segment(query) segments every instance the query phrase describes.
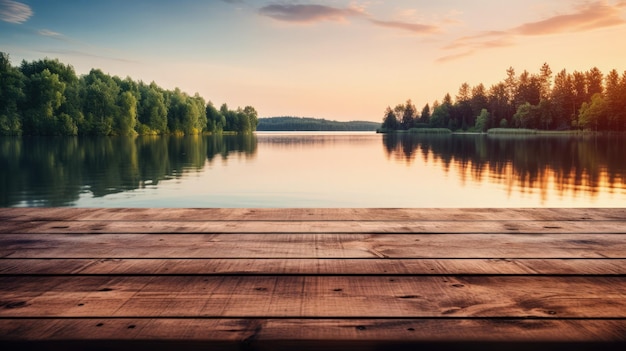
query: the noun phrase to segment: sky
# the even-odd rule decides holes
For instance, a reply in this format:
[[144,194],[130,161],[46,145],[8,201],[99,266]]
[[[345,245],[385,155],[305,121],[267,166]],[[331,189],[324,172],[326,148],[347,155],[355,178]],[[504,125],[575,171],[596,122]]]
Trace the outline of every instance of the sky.
[[91,68],[98,68],[109,74],[157,84],[167,90],[177,87],[190,94],[198,93],[218,106],[226,102],[230,108],[254,106],[261,117],[282,116],[316,117],[342,121],[355,120],[382,121],[384,110],[410,99],[420,109],[449,93],[454,97],[462,83],[491,85],[503,80],[509,67],[537,74],[542,63],[548,63],[555,73],[563,69],[585,71],[595,66],[605,73],[612,69],[626,71],[626,0],[391,0],[176,0],[0,0],[0,50],[9,54],[13,65],[47,57],[72,65],[78,74],[87,74]]

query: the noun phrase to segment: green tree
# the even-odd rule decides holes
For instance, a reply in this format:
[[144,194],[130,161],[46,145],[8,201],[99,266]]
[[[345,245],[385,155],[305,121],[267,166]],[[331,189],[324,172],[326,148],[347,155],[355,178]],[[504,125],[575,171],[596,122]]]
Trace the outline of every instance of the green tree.
[[489,119],[489,112],[484,107],[481,111],[481,113],[477,116],[475,124],[475,130],[480,132],[484,132],[487,130],[487,126]]
[[457,126],[460,126],[463,130],[467,130],[468,127],[474,125],[474,117],[471,104],[471,90],[469,84],[465,82],[461,86],[456,97],[456,102],[454,106],[453,112],[454,116],[452,117],[456,122]]
[[540,98],[545,100],[549,99],[551,93],[552,75],[552,71],[550,67],[547,63],[544,63],[540,69],[539,79],[540,83]]
[[470,103],[471,109],[474,116],[479,116],[483,109],[487,109],[489,105],[488,102],[487,93],[484,85],[481,83],[476,86],[472,88]]
[[109,135],[154,134],[176,133],[197,134],[205,130],[215,131],[225,129],[236,131],[254,131],[258,124],[258,114],[252,105],[232,112],[224,105],[224,113],[207,104],[198,93],[191,97],[177,88],[173,91],[164,91],[153,82],[149,85],[134,81],[129,76],[124,79],[106,74],[98,69],[93,69],[86,75],[77,77],[72,67],[53,60],[46,59],[30,62],[23,61],[18,69],[11,66],[8,54],[0,52],[0,135],[17,135],[23,132],[29,135],[67,135],[86,134]]
[[9,55],[0,51],[0,135],[20,135],[22,132],[22,126],[18,106],[21,105],[25,95],[23,90],[25,78],[21,71],[11,66]]
[[394,130],[398,129],[399,124],[395,112],[388,106],[385,111],[383,119],[382,129],[387,130]]
[[515,106],[519,106],[526,103],[530,103],[532,105],[538,105],[541,98],[542,86],[542,82],[540,78],[525,71],[519,76],[515,98]]
[[249,122],[250,128],[251,131],[255,131],[258,125],[258,114],[255,108],[251,106],[245,106],[243,110],[244,115],[245,115]]
[[607,105],[605,100],[601,93],[594,94],[590,103],[584,102],[581,107],[579,112],[578,119],[578,124],[579,128],[584,129],[592,129],[597,131],[599,126],[607,119]]
[[26,98],[28,105],[24,112],[23,121],[23,131],[29,135],[54,135],[58,134],[56,126],[58,117],[60,113],[59,109],[64,100],[64,96],[65,84],[60,81],[58,74],[52,73],[46,68],[41,72],[32,74],[28,77],[26,87]]
[[427,124],[430,119],[431,113],[429,104],[427,103],[423,108],[420,115],[419,122],[419,123],[423,124]]
[[227,103],[223,103],[221,106],[219,111],[222,116],[224,116],[225,123],[224,127],[224,131],[229,131],[236,132],[240,130],[241,128],[240,124],[240,120],[237,115],[236,111],[229,110]]
[[514,123],[516,128],[534,128],[537,122],[538,116],[537,109],[535,105],[531,105],[528,101],[518,107],[517,111],[513,118]]
[[[621,81],[618,73],[614,68],[606,75],[606,95],[605,97],[607,106],[608,121],[607,130],[626,130],[626,78]],[[624,77],[626,77],[625,72]]]
[[404,109],[403,107],[402,114],[401,123],[402,129],[407,130],[413,127],[415,118],[417,112],[415,107],[410,99],[408,99],[405,104]]
[[451,104],[447,102],[446,103],[439,105],[437,103],[433,104],[433,112],[431,116],[430,123],[430,127],[440,128],[447,127],[448,123],[450,119],[450,112]]
[[572,72],[572,97],[571,106],[572,110],[571,115],[572,120],[575,120],[577,116],[577,112],[584,102],[588,102],[590,100],[590,96],[588,94],[586,77],[585,73],[577,71]]
[[597,67],[593,67],[593,68],[586,72],[585,71],[586,91],[586,97],[592,97],[596,94],[602,94],[604,90],[603,84],[604,78],[603,74]]
[[503,119],[506,120],[508,113],[509,107],[508,96],[506,86],[504,83],[501,82],[492,86],[489,90],[488,97],[488,104],[490,113],[489,120],[487,124],[487,128],[498,126],[496,123]]
[[551,98],[553,115],[553,128],[560,129],[568,129],[570,126],[570,122],[574,115],[576,109],[574,99],[574,90],[571,76],[564,69],[555,75],[554,84],[551,94]]
[[132,135],[136,134],[135,128],[137,121],[137,98],[129,91],[125,91],[120,95],[119,100],[119,116],[116,120],[115,131],[120,135]]
[[518,81],[515,70],[511,65],[506,71],[506,77],[503,83],[506,88],[507,102],[508,106],[506,115],[501,117],[507,120],[511,120],[514,113],[516,109],[515,101],[517,93],[518,87]]
[[546,99],[542,99],[539,104],[538,109],[538,114],[539,122],[538,120],[539,125],[537,126],[545,130],[551,129],[552,121],[553,123],[553,118],[552,105],[550,100]]
[[214,133],[222,133],[226,124],[225,116],[222,115],[219,110],[218,111],[210,100],[206,107],[207,125],[207,131]]
[[110,135],[114,132],[114,125],[120,125],[116,120],[119,116],[119,108],[117,104],[120,88],[112,77],[104,73],[98,69],[92,69],[89,74],[83,77],[83,83],[84,87],[82,101],[83,99],[83,112],[85,116],[85,121],[84,125],[79,127],[85,134]]
[[236,132],[246,134],[251,132],[251,127],[250,120],[248,117],[241,108],[238,108],[236,112],[237,126]]
[[194,109],[197,114],[197,119],[194,127],[195,131],[194,135],[201,133],[206,130],[207,122],[206,107],[206,103],[204,99],[197,93],[191,98],[191,102],[194,106]]
[[[20,70],[28,79],[47,70],[52,74],[57,76],[59,81],[64,84],[63,95],[61,105],[54,110],[53,117],[46,120],[42,120],[37,133],[42,134],[67,135],[68,133],[72,135],[76,134],[77,126],[82,123],[83,118],[80,94],[81,85],[78,78],[72,66],[63,64],[57,59],[52,60],[46,59],[29,62],[24,61],[21,63]],[[29,101],[28,105],[23,106],[22,117],[31,118],[27,114],[33,112],[33,107]]]
[[159,87],[153,82],[149,85],[141,84],[139,86],[140,96],[138,112],[138,125],[137,127],[140,134],[163,134],[167,133],[167,108],[165,104],[165,98],[163,93]]

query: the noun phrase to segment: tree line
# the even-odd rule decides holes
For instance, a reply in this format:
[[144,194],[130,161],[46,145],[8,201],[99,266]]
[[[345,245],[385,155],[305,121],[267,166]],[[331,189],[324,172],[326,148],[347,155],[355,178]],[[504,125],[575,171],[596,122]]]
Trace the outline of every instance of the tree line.
[[482,83],[472,87],[467,83],[462,83],[454,100],[448,92],[441,102],[435,101],[432,105],[426,104],[419,112],[410,99],[392,109],[389,105],[384,113],[382,131],[405,130],[413,128],[448,128],[454,131],[458,130],[482,132],[492,128],[520,128],[548,130],[626,131],[626,71],[621,75],[614,69],[605,75],[596,67],[584,72],[576,71],[569,73],[564,69],[554,75],[549,65],[544,63],[537,74],[532,74],[525,70],[518,76],[513,66],[506,70],[506,78],[487,89]]
[[198,94],[190,95],[177,88],[173,90],[165,90],[153,82],[149,84],[103,73],[100,69],[92,69],[88,74],[78,76],[72,66],[61,63],[58,59],[46,59],[29,62],[24,60],[19,67],[12,66],[8,54],[0,52],[0,135],[57,135],[61,136],[84,135],[118,135],[183,134],[190,135],[205,132],[217,133],[226,132],[248,133],[255,130],[258,123],[258,112],[251,106],[232,110],[224,103],[218,110],[211,101],[207,102]]
[[362,121],[351,121],[347,122],[333,121],[324,119],[300,117],[280,117],[260,118],[257,128],[258,131],[374,131],[380,127],[380,123],[376,122]]

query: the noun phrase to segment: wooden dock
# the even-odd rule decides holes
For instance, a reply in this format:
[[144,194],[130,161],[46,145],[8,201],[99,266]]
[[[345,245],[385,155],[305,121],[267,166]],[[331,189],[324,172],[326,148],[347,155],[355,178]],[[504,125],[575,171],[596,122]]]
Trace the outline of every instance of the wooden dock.
[[548,350],[626,350],[626,209],[144,209],[0,208],[0,349],[117,350],[350,350],[439,349]]

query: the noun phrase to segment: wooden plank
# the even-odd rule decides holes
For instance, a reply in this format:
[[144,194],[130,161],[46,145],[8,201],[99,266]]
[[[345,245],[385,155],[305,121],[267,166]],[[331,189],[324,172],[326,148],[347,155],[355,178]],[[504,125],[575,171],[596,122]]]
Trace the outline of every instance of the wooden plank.
[[466,320],[448,319],[250,319],[200,319],[180,318],[174,319],[162,318],[156,319],[108,318],[60,319],[0,319],[0,341],[14,340],[43,341],[90,340],[98,342],[105,340],[149,340],[161,342],[166,341],[199,341],[235,343],[243,344],[245,340],[253,341],[259,346],[268,341],[283,341],[309,343],[314,340],[321,341],[347,341],[352,342],[356,340],[381,343],[430,341],[459,342],[619,342],[626,341],[626,320],[539,320],[509,319],[497,320],[475,319]]
[[525,318],[529,317],[554,319],[571,318],[626,318],[626,277],[468,276],[247,276],[134,276],[128,277],[86,276],[24,277],[0,277],[0,318],[30,317],[180,317],[211,317],[352,318],[413,318],[417,317],[464,318]]
[[626,220],[621,221],[461,221],[35,221],[31,222],[7,221],[0,224],[0,233],[108,233],[112,234],[135,233],[263,233],[271,234],[284,233],[288,234],[295,233],[421,233],[444,234],[482,233],[605,233],[626,234]]
[[2,348],[91,349],[105,344],[121,350],[152,349],[344,349],[413,349],[452,344],[456,348],[491,349],[574,349],[581,342],[584,349],[623,349],[626,341],[626,209],[170,209],[51,209],[0,209],[0,260],[0,342]]
[[245,275],[423,275],[626,275],[626,259],[443,259],[382,259],[378,258],[364,259],[231,259],[227,258],[215,259],[110,259],[34,259],[0,259],[0,275],[59,275],[76,274],[99,275],[214,275],[234,274]]
[[513,234],[449,234],[445,235],[429,234],[211,234],[51,234],[40,235],[19,234],[1,234],[0,239],[0,257],[9,258],[374,258],[534,258],[626,258],[626,234],[535,234],[531,235]]
[[195,221],[224,220],[245,221],[252,220],[307,221],[311,220],[324,221],[339,221],[431,220],[444,221],[457,220],[461,221],[476,220],[537,220],[550,221],[601,220],[626,220],[626,208],[456,208],[404,208],[400,209],[390,208],[301,208],[275,209],[261,208],[257,209],[227,208],[172,208],[168,209],[148,208],[5,208],[0,211],[0,220],[5,221],[80,220],[121,220],[144,221]]

